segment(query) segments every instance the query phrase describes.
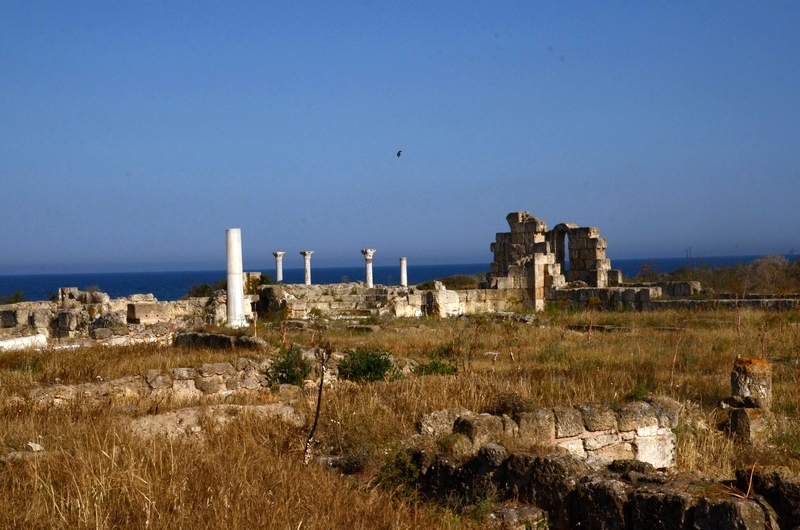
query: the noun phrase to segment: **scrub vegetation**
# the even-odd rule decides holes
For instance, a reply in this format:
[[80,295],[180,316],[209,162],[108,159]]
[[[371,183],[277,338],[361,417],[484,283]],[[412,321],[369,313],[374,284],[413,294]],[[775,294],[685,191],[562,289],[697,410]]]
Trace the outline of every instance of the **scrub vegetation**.
[[[351,378],[325,390],[312,454],[337,457],[337,467],[303,463],[303,451],[316,404],[317,390],[314,384],[299,392],[294,406],[306,414],[309,425],[300,428],[247,416],[210,435],[203,444],[156,439],[147,442],[133,437],[126,426],[132,418],[168,410],[174,405],[143,400],[74,401],[62,406],[37,407],[21,397],[37,386],[89,382],[220,361],[234,362],[248,352],[202,350],[151,346],[0,353],[0,527],[7,528],[387,528],[482,528],[481,509],[452,510],[419,499],[414,490],[415,467],[402,459],[420,416],[440,409],[462,407],[476,411],[514,411],[603,400],[615,407],[650,394],[670,396],[682,403],[684,420],[678,431],[678,469],[729,479],[737,467],[776,463],[800,470],[800,313],[772,313],[742,309],[699,312],[568,312],[552,307],[532,324],[483,317],[448,319],[381,319],[379,331],[367,334],[351,331],[345,322],[329,321],[325,330],[287,330],[275,322],[261,324],[257,334],[271,344],[276,392],[226,398],[226,402],[253,404],[278,400],[281,383],[311,376],[291,345],[322,344],[338,353]],[[737,446],[715,427],[721,418],[719,402],[730,394],[730,373],[736,356],[762,356],[773,362],[773,409],[779,421],[771,447],[753,449]],[[14,458],[31,441],[46,449],[39,457]],[[414,368],[402,375],[388,368],[389,354],[397,366]]]

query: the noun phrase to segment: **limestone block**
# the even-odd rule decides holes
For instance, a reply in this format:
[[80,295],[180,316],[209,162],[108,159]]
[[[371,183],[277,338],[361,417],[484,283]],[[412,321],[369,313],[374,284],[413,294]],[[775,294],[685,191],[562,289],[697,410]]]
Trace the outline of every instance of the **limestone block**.
[[612,269],[607,272],[607,281],[609,286],[613,287],[622,285],[623,281],[623,276],[621,270]]
[[452,434],[455,421],[460,416],[470,415],[470,411],[463,409],[445,409],[423,415],[417,424],[417,428],[421,435],[436,437]]
[[454,423],[453,430],[454,434],[464,434],[472,441],[473,445],[476,449],[485,444],[491,442],[497,442],[502,438],[504,430],[503,421],[499,417],[488,414],[478,414],[473,413],[464,415],[458,417]]
[[647,462],[657,468],[665,468],[674,466],[676,437],[674,433],[670,432],[663,435],[636,437],[634,444],[636,451],[636,459],[643,462]]
[[480,462],[485,466],[491,469],[499,468],[508,457],[508,451],[501,445],[494,443],[489,443],[480,447],[477,456]]
[[519,436],[521,443],[527,445],[552,444],[555,437],[555,417],[552,409],[546,408],[540,408],[533,411],[519,413],[516,417],[519,427]]
[[617,422],[615,413],[607,404],[595,402],[591,403],[582,404],[576,407],[581,413],[584,425],[587,431],[605,431],[617,428]]
[[713,530],[725,528],[744,530],[762,530],[767,526],[764,512],[758,503],[750,499],[741,499],[733,497],[724,498],[704,497],[698,503],[695,509],[693,530]]
[[144,374],[144,378],[150,388],[154,390],[168,388],[172,388],[172,381],[169,375],[157,369],[149,369]]
[[653,491],[643,488],[633,491],[629,498],[630,519],[628,528],[655,530],[668,530],[690,528],[693,510],[697,502],[697,498],[684,491],[670,489]]
[[609,463],[615,460],[630,460],[635,459],[635,452],[632,445],[626,442],[619,443],[608,445],[595,450],[587,451],[587,458],[593,458]]
[[679,421],[681,405],[673,399],[666,396],[656,396],[649,399],[651,410],[658,420],[659,427],[669,429],[673,429],[677,427]]
[[580,483],[577,489],[577,499],[574,516],[570,517],[571,521],[577,522],[580,528],[607,529],[627,529],[626,516],[628,497],[632,487],[619,480],[596,477]]
[[129,323],[149,325],[161,321],[169,320],[169,303],[165,302],[140,302],[138,303],[129,303],[127,309],[127,319]]
[[172,376],[174,380],[194,380],[197,375],[197,371],[193,368],[180,367],[172,369]]
[[573,440],[567,440],[560,442],[556,443],[556,448],[571,456],[583,459],[587,457],[584,447],[583,441],[580,439],[575,439]]
[[748,444],[760,444],[766,442],[771,432],[774,422],[772,414],[767,409],[751,408],[730,408],[729,417],[730,430],[735,440],[741,443]]
[[765,359],[744,357],[740,357],[735,360],[733,370],[731,374],[731,386],[732,396],[749,397],[753,398],[761,408],[770,409],[772,400],[772,379],[771,364]]
[[658,421],[650,404],[645,402],[638,401],[630,403],[621,409],[617,414],[617,420],[619,431],[635,431],[640,428],[644,427],[653,426],[658,427]]
[[553,409],[555,420],[555,432],[556,438],[566,438],[580,435],[584,429],[583,420],[580,411],[573,408],[561,407],[556,407]]
[[620,439],[618,434],[605,434],[588,437],[583,440],[585,451],[595,451],[607,446],[620,443]]
[[172,383],[173,400],[181,402],[197,399],[203,396],[203,393],[195,387],[195,380],[181,380],[175,379]]

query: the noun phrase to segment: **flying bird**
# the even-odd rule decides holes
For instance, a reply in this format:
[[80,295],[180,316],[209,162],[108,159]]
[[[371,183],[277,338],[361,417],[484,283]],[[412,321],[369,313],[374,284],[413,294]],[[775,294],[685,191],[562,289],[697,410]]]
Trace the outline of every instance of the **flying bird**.
[[396,156],[399,158],[401,156],[402,152],[402,150],[400,150],[398,151]]

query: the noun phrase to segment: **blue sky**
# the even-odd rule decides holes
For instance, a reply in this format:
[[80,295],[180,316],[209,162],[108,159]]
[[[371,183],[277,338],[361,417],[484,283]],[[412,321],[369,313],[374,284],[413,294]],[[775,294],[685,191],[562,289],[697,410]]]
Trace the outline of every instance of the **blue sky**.
[[600,227],[612,258],[682,256],[690,245],[695,256],[784,253],[800,246],[800,3],[794,2],[166,2],[1,2],[0,18],[0,273],[225,268],[225,228],[242,228],[245,269],[272,265],[271,251],[287,250],[286,267],[302,267],[301,249],[313,249],[316,267],[363,264],[360,248],[376,247],[375,263],[392,265],[406,255],[410,264],[491,262],[489,246],[510,211],[527,210],[553,227],[561,221]]

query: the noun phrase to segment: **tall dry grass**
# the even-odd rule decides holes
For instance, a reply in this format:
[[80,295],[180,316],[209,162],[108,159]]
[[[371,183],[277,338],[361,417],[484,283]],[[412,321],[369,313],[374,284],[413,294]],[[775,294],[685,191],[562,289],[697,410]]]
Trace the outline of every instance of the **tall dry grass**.
[[[800,428],[796,419],[800,406],[800,328],[790,325],[792,314],[777,315],[753,311],[722,311],[695,313],[555,313],[548,316],[546,325],[495,321],[487,318],[385,320],[378,333],[355,332],[336,322],[315,337],[307,332],[287,332],[285,344],[329,341],[335,350],[366,349],[389,351],[397,359],[427,360],[434,357],[459,366],[456,376],[412,376],[366,385],[344,385],[326,390],[314,453],[347,457],[360,472],[348,477],[319,465],[303,466],[302,449],[308,431],[248,417],[212,435],[205,444],[169,443],[166,439],[146,442],[132,438],[126,427],[131,418],[153,411],[149,402],[77,402],[68,406],[39,408],[17,398],[38,384],[86,382],[142,373],[149,368],[166,369],[234,359],[251,354],[241,351],[220,352],[144,346],[116,349],[93,348],[52,352],[17,352],[0,354],[0,458],[0,524],[3,528],[417,528],[460,528],[480,526],[480,521],[396,494],[377,485],[382,467],[408,442],[421,415],[438,409],[462,407],[486,412],[508,395],[539,406],[573,405],[589,401],[606,401],[617,406],[652,393],[670,396],[686,404],[683,424],[678,433],[678,469],[729,478],[734,467],[774,459],[800,470]],[[730,394],[730,370],[737,355],[762,355],[774,361],[774,410],[780,417],[779,447],[754,450],[739,448],[716,429],[719,401]],[[259,331],[277,352],[283,337],[273,325]],[[43,456],[18,457],[29,441],[45,447]],[[625,330],[587,333],[572,327],[614,325]],[[295,404],[311,416],[315,392],[311,391]],[[496,362],[484,353],[499,352]]]

